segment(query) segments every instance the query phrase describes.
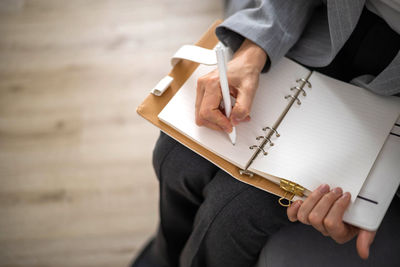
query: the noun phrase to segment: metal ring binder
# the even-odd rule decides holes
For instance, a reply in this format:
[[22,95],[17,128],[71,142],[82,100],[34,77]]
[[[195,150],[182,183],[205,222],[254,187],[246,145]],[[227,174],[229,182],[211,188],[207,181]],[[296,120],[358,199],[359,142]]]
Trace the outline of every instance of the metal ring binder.
[[256,140],[264,139],[266,137],[264,136],[260,136],[256,137]]
[[274,146],[274,143],[267,137],[264,139],[268,140],[270,146]]
[[280,135],[274,128],[270,127],[265,127],[261,129],[264,131],[265,131],[269,129],[270,130],[274,132],[276,136],[276,137],[280,137]]
[[291,91],[296,90],[297,90],[302,92],[303,96],[307,96],[307,95],[303,88],[301,88],[297,86],[290,88]]
[[256,137],[256,141],[257,140],[263,139],[268,141],[270,145],[270,146],[274,146],[274,144],[268,137],[264,136],[260,136]]
[[[261,129],[265,132],[265,136],[257,136],[255,140],[262,140],[259,145],[253,145],[248,148],[256,150],[246,164],[245,168],[243,170],[239,170],[240,175],[244,175],[253,176],[253,172],[247,170],[259,155],[261,151],[265,157],[268,153],[263,149],[268,143],[270,147],[275,145],[271,140],[271,139],[274,134],[278,137],[281,135],[277,132],[277,129],[294,103],[295,101],[299,105],[301,105],[301,102],[298,98],[301,92],[303,96],[306,96],[307,94],[304,89],[307,84],[310,89],[312,86],[308,80],[313,72],[310,72],[306,78],[301,78],[296,80],[297,83],[300,83],[299,86],[295,86],[289,89],[292,91],[296,91],[291,95],[287,95],[284,97],[285,99],[292,98],[282,112],[282,113],[271,127],[265,127]],[[305,189],[299,185],[283,179],[281,179],[280,184],[281,189],[285,190],[285,193],[283,197],[279,199],[279,202],[282,206],[289,207],[293,198],[295,195],[302,196]]]
[[268,155],[268,152],[265,151],[264,148],[256,145],[253,145],[248,148],[250,149],[257,149],[262,152],[263,152],[263,153],[265,156]]
[[308,85],[309,89],[310,87],[311,89],[312,85],[307,79],[301,78],[299,79],[297,79],[296,82],[299,82],[297,83],[302,82],[303,82]]
[[297,104],[300,105],[301,105],[301,101],[296,97],[292,95],[287,95],[286,94],[285,99],[292,98],[296,100],[297,100]]

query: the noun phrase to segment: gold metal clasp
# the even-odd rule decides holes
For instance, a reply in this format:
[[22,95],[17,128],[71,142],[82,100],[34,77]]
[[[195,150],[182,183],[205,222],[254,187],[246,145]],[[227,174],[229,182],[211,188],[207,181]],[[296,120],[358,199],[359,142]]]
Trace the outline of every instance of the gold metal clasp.
[[281,179],[280,182],[280,188],[284,190],[285,192],[284,196],[280,198],[278,202],[281,206],[288,207],[290,206],[292,201],[291,201],[295,195],[302,197],[304,194],[305,188],[293,182],[289,181],[285,179]]

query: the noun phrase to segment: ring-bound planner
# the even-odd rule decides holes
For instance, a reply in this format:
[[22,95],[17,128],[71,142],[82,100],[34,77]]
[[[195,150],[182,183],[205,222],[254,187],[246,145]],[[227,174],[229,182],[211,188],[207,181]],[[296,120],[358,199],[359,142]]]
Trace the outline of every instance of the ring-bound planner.
[[[237,136],[236,144],[234,147],[225,133],[197,126],[195,120],[196,87],[198,78],[217,68],[182,60],[176,64],[169,75],[174,78],[169,89],[161,96],[149,95],[138,108],[138,113],[169,135],[223,169],[235,178],[281,197],[278,203],[287,207],[293,199],[305,197],[323,183],[329,184],[331,188],[340,187],[352,195],[352,205],[345,217],[346,222],[371,230],[377,228],[400,182],[398,162],[400,155],[400,136],[396,136],[396,122],[400,114],[400,98],[379,96],[367,90],[312,71],[289,59],[285,58],[275,63],[267,73],[260,75],[259,86],[252,104],[251,119],[236,126]],[[196,45],[212,50],[218,41],[214,35],[215,23]],[[390,186],[378,190],[367,186],[377,179]],[[375,211],[377,220],[373,220],[367,216],[359,217],[362,210]],[[378,177],[380,169],[387,169],[383,178]],[[391,142],[390,149],[386,146],[387,142]]]

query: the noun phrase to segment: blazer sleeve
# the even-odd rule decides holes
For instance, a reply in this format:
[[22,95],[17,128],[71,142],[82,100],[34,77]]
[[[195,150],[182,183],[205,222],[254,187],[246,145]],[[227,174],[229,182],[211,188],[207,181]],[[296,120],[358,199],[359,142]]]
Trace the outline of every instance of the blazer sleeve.
[[216,33],[220,41],[231,48],[234,52],[238,49],[245,38],[250,40],[258,45],[267,53],[269,61],[266,65],[273,64],[285,55],[288,51],[298,40],[314,9],[322,1],[318,0],[263,0],[261,1],[252,1],[253,5],[247,5],[247,8],[238,11],[229,17],[216,29]]

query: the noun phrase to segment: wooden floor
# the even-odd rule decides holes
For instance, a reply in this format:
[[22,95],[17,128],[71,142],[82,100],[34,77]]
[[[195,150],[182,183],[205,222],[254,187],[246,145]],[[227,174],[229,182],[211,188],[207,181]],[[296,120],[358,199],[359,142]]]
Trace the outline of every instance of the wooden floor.
[[158,196],[156,179],[151,166],[151,152],[159,131],[135,114],[135,108],[144,98],[155,83],[169,71],[169,58],[180,45],[195,42],[202,32],[216,19],[221,17],[222,1],[206,0],[85,0],[0,0],[0,266],[126,266],[146,239],[154,232],[158,220],[157,207]]

